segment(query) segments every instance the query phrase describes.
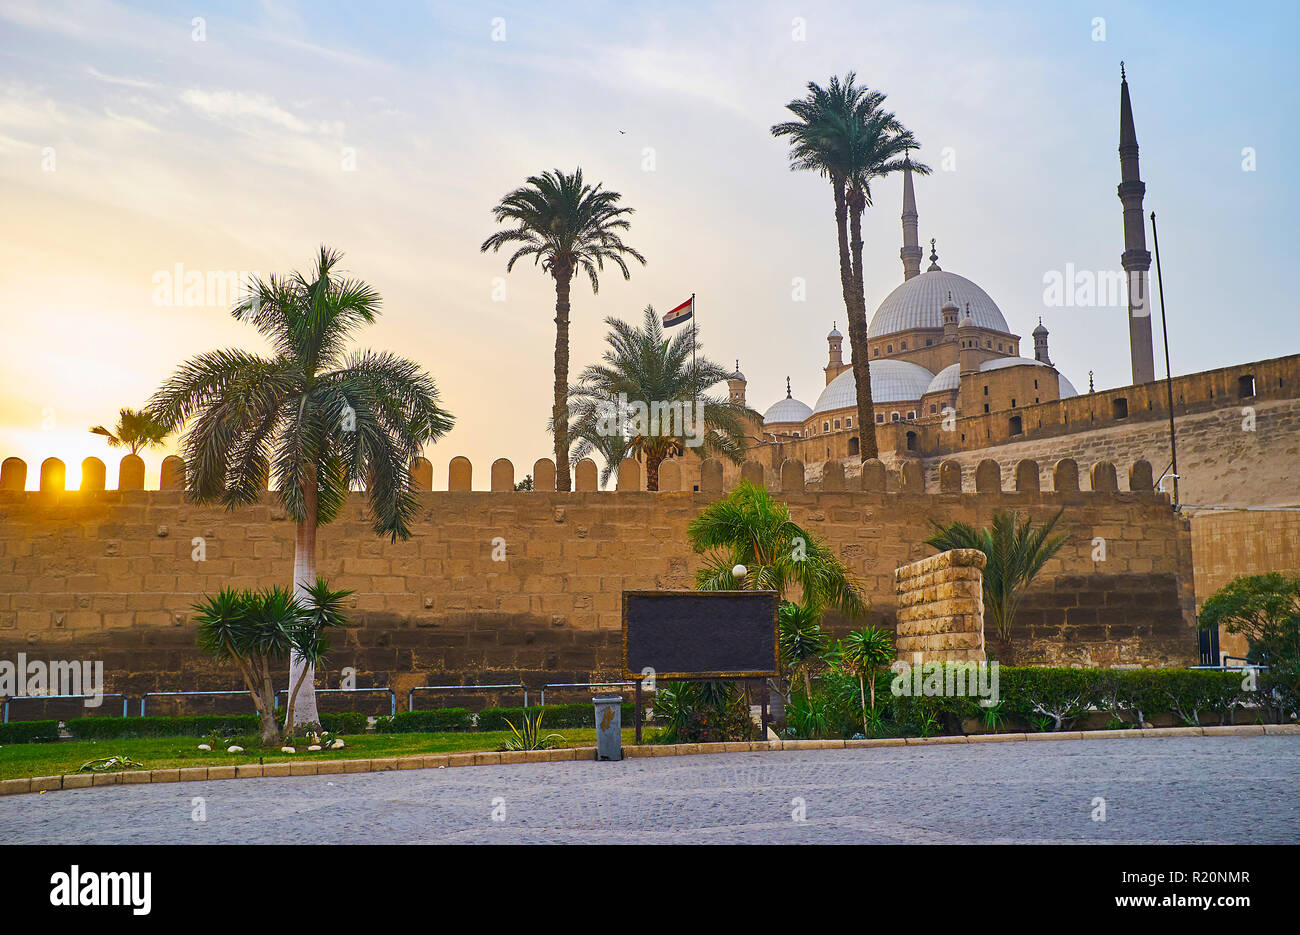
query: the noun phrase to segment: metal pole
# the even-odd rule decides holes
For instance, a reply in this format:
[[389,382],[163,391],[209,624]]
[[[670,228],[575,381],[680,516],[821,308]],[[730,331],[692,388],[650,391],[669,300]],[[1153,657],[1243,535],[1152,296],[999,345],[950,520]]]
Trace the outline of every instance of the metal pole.
[[1165,357],[1167,374],[1166,378],[1171,450],[1171,466],[1173,489],[1173,506],[1176,511],[1179,505],[1178,473],[1176,449],[1175,419],[1166,314],[1156,222],[1156,214],[1152,210],[1151,217],[1153,232],[1153,240],[1157,269],[1158,284],[1161,307]]
[[642,684],[639,679],[635,684],[634,717],[634,733],[635,743],[640,744],[642,739]]

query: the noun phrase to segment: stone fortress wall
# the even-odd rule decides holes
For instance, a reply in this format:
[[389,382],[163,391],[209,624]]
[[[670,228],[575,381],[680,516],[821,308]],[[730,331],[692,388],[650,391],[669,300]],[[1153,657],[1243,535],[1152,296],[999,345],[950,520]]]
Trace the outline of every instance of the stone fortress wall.
[[[618,491],[598,491],[594,462],[576,465],[574,493],[554,492],[554,467],[545,459],[532,466],[537,491],[514,492],[516,471],[504,458],[490,465],[490,491],[473,491],[471,463],[459,457],[448,464],[445,490],[432,491],[433,467],[422,459],[413,466],[421,506],[410,541],[392,543],[373,535],[360,492],[318,539],[318,568],[335,586],[354,589],[351,625],[336,641],[324,682],[337,687],[341,667],[355,667],[358,686],[392,687],[405,707],[407,689],[425,684],[594,682],[620,676],[622,590],[691,587],[698,559],[687,547],[687,524],[725,490],[721,463],[702,463],[699,492],[681,489],[679,471],[664,470],[664,492],[643,492],[640,464],[629,460],[620,465]],[[1028,662],[1090,665],[1182,665],[1196,661],[1189,521],[1171,510],[1167,495],[1151,492],[1151,465],[1140,461],[1125,472],[1131,491],[1119,491],[1116,468],[1105,462],[1089,468],[1092,491],[1081,490],[1076,462],[1063,459],[1048,472],[1028,461],[1018,467],[1014,489],[1004,489],[996,462],[986,462],[969,478],[956,461],[945,464],[928,491],[919,464],[905,464],[891,492],[884,464],[872,462],[850,483],[836,464],[823,472],[818,490],[807,489],[802,464],[787,461],[777,473],[750,461],[740,473],[779,492],[797,521],[825,539],[862,581],[872,605],[869,623],[896,627],[895,568],[926,557],[930,521],[987,524],[996,508],[1015,508],[1043,520],[1061,509],[1069,543],[1046,567],[1022,608],[1014,641]],[[290,582],[294,528],[271,493],[259,505],[231,512],[185,502],[181,460],[167,459],[160,491],[142,490],[142,463],[127,455],[120,470],[120,490],[103,490],[103,471],[88,463],[82,491],[62,491],[62,464],[45,462],[40,491],[24,491],[25,466],[11,458],[0,467],[0,658],[103,659],[109,692],[238,688],[237,674],[202,657],[196,648],[190,606],[202,593]],[[830,629],[841,634],[850,624],[832,615]],[[1105,561],[1095,561],[1097,539],[1106,540]]]

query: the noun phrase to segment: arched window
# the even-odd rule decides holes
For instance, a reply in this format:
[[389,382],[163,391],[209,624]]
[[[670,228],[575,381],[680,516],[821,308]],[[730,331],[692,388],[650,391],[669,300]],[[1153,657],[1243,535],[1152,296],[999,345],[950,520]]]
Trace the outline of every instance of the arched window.
[[907,450],[912,451],[917,450],[918,442],[918,434],[912,430],[906,433],[906,444]]
[[1018,415],[1010,417],[1009,422],[1009,429],[1010,435],[1015,436],[1023,434],[1022,417]]
[[859,438],[855,437],[851,437],[849,440],[849,444],[848,448],[850,456],[856,456],[860,454],[860,445]]

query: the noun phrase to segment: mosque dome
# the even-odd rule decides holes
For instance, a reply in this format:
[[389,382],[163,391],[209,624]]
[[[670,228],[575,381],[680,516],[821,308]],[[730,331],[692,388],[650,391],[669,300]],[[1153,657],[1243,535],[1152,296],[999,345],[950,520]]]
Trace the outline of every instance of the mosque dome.
[[1005,318],[993,299],[979,286],[962,276],[939,269],[933,269],[905,281],[890,293],[879,306],[870,323],[868,335],[873,338],[915,329],[942,329],[941,309],[950,299],[961,308],[963,320],[967,306],[975,326],[1004,333],[1011,333]]
[[[872,397],[876,404],[919,400],[934,378],[934,374],[917,364],[897,359],[873,360],[870,366]],[[821,393],[813,410],[813,414],[857,406],[856,386],[852,370],[846,370],[833,379]]]
[[1062,374],[1058,373],[1059,385],[1059,397],[1063,399],[1070,397],[1079,396],[1078,392],[1069,380]]
[[959,389],[960,383],[960,363],[954,363],[944,368],[937,373],[925,391],[925,393],[945,392]]
[[763,419],[764,424],[801,423],[813,414],[813,410],[801,401],[787,396],[771,406],[764,414]]

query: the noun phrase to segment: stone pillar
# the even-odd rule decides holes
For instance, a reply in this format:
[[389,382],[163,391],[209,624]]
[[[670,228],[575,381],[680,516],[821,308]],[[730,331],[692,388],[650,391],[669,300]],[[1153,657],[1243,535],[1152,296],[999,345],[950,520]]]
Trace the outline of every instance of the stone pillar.
[[985,662],[982,586],[982,570],[987,559],[980,550],[962,549],[948,551],[899,567],[895,572],[895,587],[898,600],[896,646],[898,658],[909,663],[934,661]]

